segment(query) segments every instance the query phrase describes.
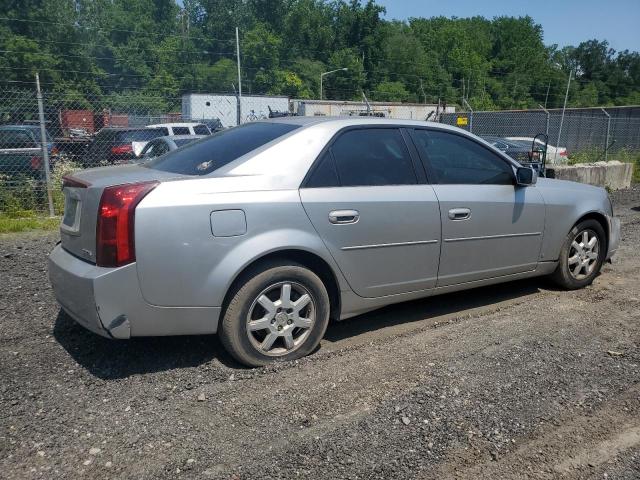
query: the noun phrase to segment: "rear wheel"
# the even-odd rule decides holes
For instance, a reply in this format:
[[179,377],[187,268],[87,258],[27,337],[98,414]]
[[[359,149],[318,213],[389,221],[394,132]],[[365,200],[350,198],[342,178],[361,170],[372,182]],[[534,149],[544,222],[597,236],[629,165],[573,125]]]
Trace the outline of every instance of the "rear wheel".
[[576,225],[569,233],[562,248],[557,269],[552,275],[553,282],[566,289],[577,289],[591,284],[601,269],[606,253],[606,238],[605,233],[600,223],[594,220],[586,220]]
[[330,310],[328,293],[320,278],[308,269],[295,263],[266,266],[254,272],[247,281],[236,288],[225,311],[219,335],[224,346],[235,359],[248,366],[260,366],[279,360],[293,360],[307,355],[316,348],[324,334],[328,323]]

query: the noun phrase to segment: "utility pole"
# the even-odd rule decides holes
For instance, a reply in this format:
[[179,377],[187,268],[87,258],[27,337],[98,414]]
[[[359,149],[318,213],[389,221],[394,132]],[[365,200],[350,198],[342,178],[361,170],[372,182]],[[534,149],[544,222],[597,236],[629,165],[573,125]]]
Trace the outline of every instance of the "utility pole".
[[554,163],[556,162],[558,150],[560,145],[560,140],[563,124],[565,113],[568,97],[572,74],[573,74],[573,70],[570,70],[564,102],[563,106],[561,119],[558,132],[558,138],[555,146],[556,148],[554,155]]
[[48,149],[49,147],[46,135],[45,120],[42,94],[40,86],[39,75],[37,72],[35,75],[36,83],[38,108],[40,128],[41,151],[43,160],[48,203],[50,217],[54,217],[55,213],[53,205],[51,182],[50,173],[49,153]]
[[237,26],[235,30],[236,38],[236,43],[237,65],[238,84],[237,107],[237,124],[240,125],[241,123],[241,105],[242,93],[241,70],[240,48],[239,41],[239,30]]

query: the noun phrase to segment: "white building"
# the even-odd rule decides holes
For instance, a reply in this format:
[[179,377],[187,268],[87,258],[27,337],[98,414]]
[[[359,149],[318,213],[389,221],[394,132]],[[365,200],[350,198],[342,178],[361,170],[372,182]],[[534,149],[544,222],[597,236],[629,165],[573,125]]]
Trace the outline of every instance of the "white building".
[[[383,116],[388,118],[416,120],[434,119],[436,113],[455,113],[455,107],[451,106],[439,107],[435,104],[402,103],[396,102],[368,102],[372,113],[377,116]],[[368,106],[364,102],[346,101],[320,100],[309,100],[295,99],[291,100],[293,112],[301,116],[346,116],[344,115],[356,116],[364,114],[368,111]]]
[[[182,116],[183,120],[199,121],[215,119],[219,119],[224,127],[237,126],[237,96],[229,94],[185,94],[182,98]],[[270,108],[274,111],[289,112],[289,98],[284,96],[269,96],[243,95],[241,99],[241,123],[262,118],[268,118]]]

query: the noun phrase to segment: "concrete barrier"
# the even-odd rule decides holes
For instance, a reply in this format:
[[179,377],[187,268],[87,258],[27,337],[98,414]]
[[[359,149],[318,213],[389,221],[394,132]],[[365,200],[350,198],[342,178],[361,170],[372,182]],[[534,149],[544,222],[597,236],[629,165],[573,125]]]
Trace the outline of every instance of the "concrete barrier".
[[624,163],[617,161],[612,161],[608,162],[599,162],[588,164],[562,165],[551,165],[547,166],[547,177],[573,181],[599,186],[605,187],[611,190],[625,189],[630,187],[633,174],[634,165],[631,163]]

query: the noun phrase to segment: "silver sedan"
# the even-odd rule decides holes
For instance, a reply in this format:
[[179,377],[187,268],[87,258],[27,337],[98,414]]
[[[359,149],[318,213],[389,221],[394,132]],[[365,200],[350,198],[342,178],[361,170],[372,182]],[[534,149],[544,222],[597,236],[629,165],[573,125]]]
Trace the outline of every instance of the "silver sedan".
[[256,122],[221,132],[145,163],[86,170],[64,179],[65,212],[61,227],[61,242],[49,256],[49,275],[56,296],[63,309],[80,324],[98,334],[114,338],[144,336],[218,333],[224,345],[239,362],[252,366],[302,357],[317,348],[330,319],[340,320],[393,303],[534,276],[550,275],[561,287],[575,290],[591,283],[605,261],[611,258],[619,244],[619,220],[614,217],[607,193],[601,188],[540,177],[477,137],[453,127],[423,122],[365,118],[288,118]]

